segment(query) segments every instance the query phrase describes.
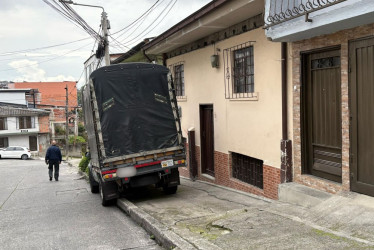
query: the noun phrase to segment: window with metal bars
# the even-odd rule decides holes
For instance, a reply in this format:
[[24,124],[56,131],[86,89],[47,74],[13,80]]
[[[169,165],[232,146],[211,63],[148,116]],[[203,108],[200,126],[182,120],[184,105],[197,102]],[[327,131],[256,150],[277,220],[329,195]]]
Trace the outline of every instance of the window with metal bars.
[[244,43],[234,46],[230,48],[224,49],[223,53],[224,61],[225,95],[225,99],[257,98],[257,93],[255,93],[254,70],[254,48],[253,43],[256,41],[249,41]]
[[232,158],[232,176],[237,179],[257,187],[263,189],[263,161],[261,160],[244,155],[232,152],[231,154]]
[[176,91],[176,96],[185,96],[184,83],[184,64],[174,65],[174,83]]
[[234,86],[233,93],[250,93],[254,92],[254,65],[253,50],[253,46],[249,46],[249,47],[241,49],[236,50],[233,52],[234,60],[234,74],[233,76]]

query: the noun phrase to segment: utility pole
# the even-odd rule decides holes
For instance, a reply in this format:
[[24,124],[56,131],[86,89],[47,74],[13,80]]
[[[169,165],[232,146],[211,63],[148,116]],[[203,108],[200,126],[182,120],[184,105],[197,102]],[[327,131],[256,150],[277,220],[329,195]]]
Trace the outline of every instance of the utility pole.
[[109,47],[108,34],[108,25],[107,14],[103,9],[101,23],[103,31],[104,39],[105,53],[104,57],[105,61],[105,65],[108,66],[110,65]]
[[65,149],[66,161],[68,161],[68,155],[69,149],[68,151],[69,145],[69,137],[68,139],[69,134],[68,119],[68,86],[66,83],[66,89],[65,87],[66,93],[66,106],[65,110],[66,116],[66,127],[65,144]]
[[110,65],[109,46],[108,33],[108,29],[110,29],[109,21],[107,18],[107,14],[102,6],[83,4],[75,3],[70,0],[58,0],[61,2],[69,4],[73,4],[73,5],[89,7],[100,8],[102,9],[101,21],[101,25],[103,32],[104,38],[103,36],[104,42],[105,52],[104,56],[105,64],[106,66]]

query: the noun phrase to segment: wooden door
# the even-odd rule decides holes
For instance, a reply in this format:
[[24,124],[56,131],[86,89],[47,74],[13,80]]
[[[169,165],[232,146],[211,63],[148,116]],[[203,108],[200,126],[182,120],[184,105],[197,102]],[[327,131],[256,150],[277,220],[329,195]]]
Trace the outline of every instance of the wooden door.
[[202,173],[205,173],[214,176],[214,137],[213,114],[213,105],[200,105],[200,119],[201,153],[201,163]]
[[304,173],[310,174],[337,182],[341,182],[342,148],[341,119],[341,82],[340,77],[341,73],[340,64],[340,50],[334,50],[303,55],[303,62],[304,71],[303,92],[303,145]]
[[350,81],[350,100],[351,122],[351,158],[350,173],[351,177],[350,181],[352,191],[363,193],[369,195],[374,196],[374,37],[349,42],[349,47],[350,73],[349,77]]
[[37,145],[37,136],[29,136],[29,147],[30,151],[36,151],[38,150]]

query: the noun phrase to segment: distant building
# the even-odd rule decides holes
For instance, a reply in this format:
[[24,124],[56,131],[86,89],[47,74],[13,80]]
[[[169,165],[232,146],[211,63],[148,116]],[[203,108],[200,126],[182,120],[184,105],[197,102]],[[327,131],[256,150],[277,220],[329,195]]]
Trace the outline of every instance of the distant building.
[[37,108],[45,109],[50,111],[50,120],[51,134],[53,139],[57,139],[57,135],[55,133],[57,127],[65,127],[66,119],[66,86],[68,89],[68,95],[69,117],[69,128],[73,134],[76,129],[74,129],[75,109],[78,107],[76,81],[65,81],[63,82],[15,82],[7,85],[10,89],[30,89],[30,94],[27,100],[33,104]]
[[28,105],[28,101],[26,99],[26,95],[30,93],[30,89],[0,89],[0,102],[7,103],[23,105],[27,106]]
[[0,148],[11,146],[22,146],[27,147],[34,153],[45,152],[49,145],[50,140],[49,133],[49,111],[37,109],[29,109],[26,105],[14,104],[0,103]]

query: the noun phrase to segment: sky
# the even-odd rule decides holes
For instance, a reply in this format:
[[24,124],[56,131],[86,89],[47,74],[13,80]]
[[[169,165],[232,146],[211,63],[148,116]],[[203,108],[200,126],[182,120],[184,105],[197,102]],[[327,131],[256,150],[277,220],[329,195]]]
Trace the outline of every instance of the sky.
[[[58,81],[78,81],[78,87],[84,85],[83,64],[92,54],[96,49],[94,38],[90,37],[84,30],[68,20],[42,0],[0,0],[0,81],[24,81],[35,82]],[[111,25],[110,33],[122,44],[121,46],[114,42],[110,43],[110,53],[118,53],[125,52],[145,38],[157,36],[202,7],[212,0],[97,0],[78,0],[73,3],[103,6]],[[70,5],[94,30],[99,31],[102,10],[97,8]],[[131,27],[114,35],[114,33],[126,27],[143,15],[143,14],[157,2],[151,13]],[[47,0],[51,2],[59,0]],[[53,45],[66,44],[62,46]]]

